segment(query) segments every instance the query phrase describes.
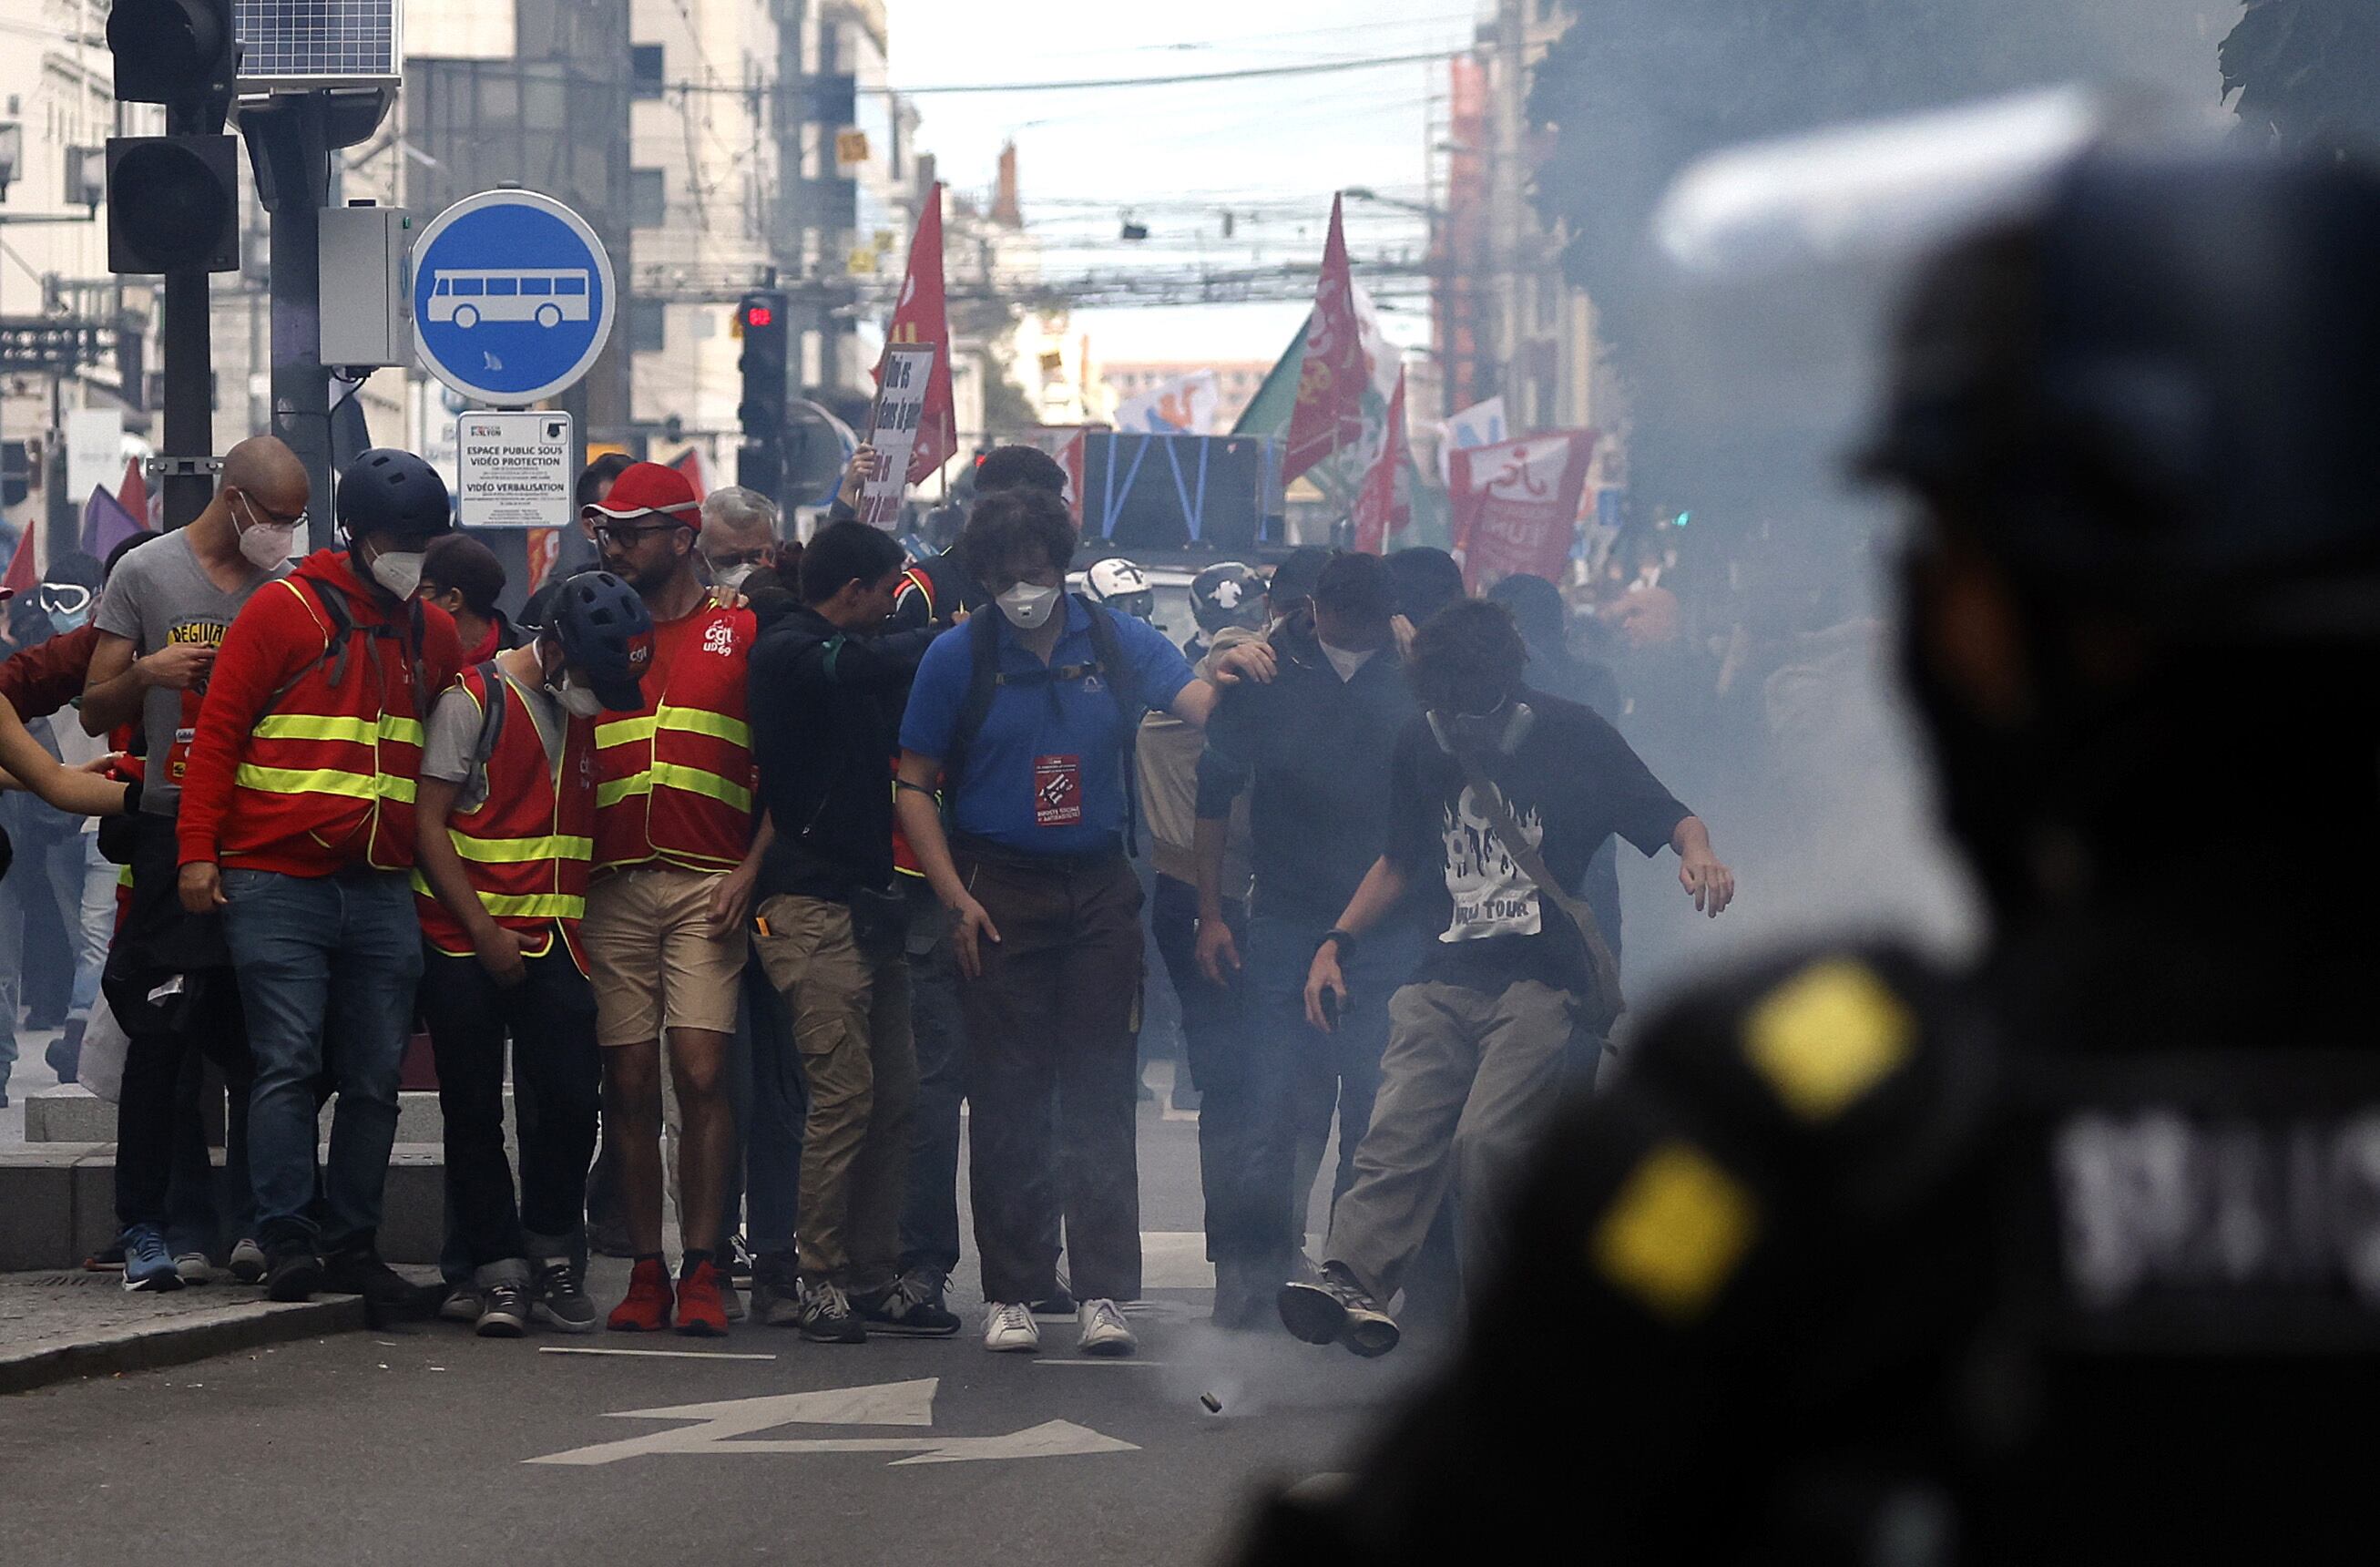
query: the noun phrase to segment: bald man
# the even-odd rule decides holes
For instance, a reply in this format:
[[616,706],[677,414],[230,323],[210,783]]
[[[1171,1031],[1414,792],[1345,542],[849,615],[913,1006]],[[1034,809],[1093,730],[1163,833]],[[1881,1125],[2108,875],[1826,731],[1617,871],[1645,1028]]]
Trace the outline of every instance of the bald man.
[[231,1089],[229,1185],[246,1207],[245,1122],[250,1068],[245,1033],[218,915],[188,915],[177,899],[175,823],[185,761],[214,654],[237,613],[259,587],[285,574],[300,541],[310,490],[304,466],[281,440],[260,435],[228,453],[216,495],[194,522],[126,553],[110,577],[95,618],[99,635],[82,701],[82,724],[94,735],[137,723],[142,732],[132,748],[145,759],[145,780],[132,839],[133,897],[104,972],[103,990],[129,1038],[118,1122],[117,1206],[128,1255],[154,1259],[164,1240],[173,1267],[127,1267],[127,1289],[174,1289],[224,1254],[243,1282],[262,1277],[262,1258],[244,1220],[211,1233],[164,1235],[167,1177],[175,1136],[175,1085],[190,1050],[201,1051],[222,1064]]

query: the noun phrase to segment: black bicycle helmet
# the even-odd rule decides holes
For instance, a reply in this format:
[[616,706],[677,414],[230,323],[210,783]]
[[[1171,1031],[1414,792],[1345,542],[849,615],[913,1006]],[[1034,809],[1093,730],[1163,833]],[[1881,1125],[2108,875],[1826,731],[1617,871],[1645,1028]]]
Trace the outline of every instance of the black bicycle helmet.
[[608,711],[635,712],[643,707],[639,682],[653,660],[653,623],[644,601],[628,584],[608,571],[590,570],[570,577],[556,590],[548,613],[550,629],[562,644],[566,662],[582,672]]
[[343,473],[336,486],[335,503],[338,518],[352,538],[376,533],[394,535],[409,541],[421,542],[454,529],[448,489],[435,468],[416,455],[397,449],[374,448],[362,453]]

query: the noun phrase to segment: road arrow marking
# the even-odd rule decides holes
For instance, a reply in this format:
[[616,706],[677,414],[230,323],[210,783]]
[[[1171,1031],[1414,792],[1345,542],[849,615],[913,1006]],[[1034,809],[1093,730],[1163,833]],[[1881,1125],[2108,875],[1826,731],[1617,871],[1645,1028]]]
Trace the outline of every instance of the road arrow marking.
[[999,1437],[951,1437],[756,1439],[754,1433],[793,1424],[930,1427],[938,1378],[900,1382],[611,1413],[608,1417],[693,1421],[697,1425],[525,1460],[531,1464],[584,1466],[655,1454],[797,1454],[847,1452],[902,1453],[893,1465],[1050,1457],[1137,1451],[1135,1445],[1060,1419]]

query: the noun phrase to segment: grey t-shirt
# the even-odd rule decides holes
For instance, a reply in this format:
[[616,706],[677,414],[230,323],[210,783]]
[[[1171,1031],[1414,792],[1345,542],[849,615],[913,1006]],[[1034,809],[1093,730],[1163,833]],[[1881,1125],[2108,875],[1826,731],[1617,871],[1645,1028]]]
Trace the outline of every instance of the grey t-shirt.
[[[286,573],[285,565],[270,573],[257,572],[245,586],[228,592],[216,586],[197,559],[186,530],[176,530],[127,553],[111,573],[94,618],[99,629],[132,641],[136,656],[146,656],[176,644],[195,643],[219,648],[235,615],[258,587]],[[144,809],[169,816],[177,810],[181,776],[205,685],[203,678],[186,690],[153,688],[144,696],[142,754],[147,764],[141,799]]]
[[[426,777],[459,785],[453,809],[458,815],[477,808],[487,797],[485,765],[474,759],[484,721],[480,707],[458,686],[444,692],[436,702],[426,728],[421,772]],[[554,698],[541,687],[529,687],[506,676],[505,681],[530,712],[551,768],[559,766],[565,733],[565,716]]]

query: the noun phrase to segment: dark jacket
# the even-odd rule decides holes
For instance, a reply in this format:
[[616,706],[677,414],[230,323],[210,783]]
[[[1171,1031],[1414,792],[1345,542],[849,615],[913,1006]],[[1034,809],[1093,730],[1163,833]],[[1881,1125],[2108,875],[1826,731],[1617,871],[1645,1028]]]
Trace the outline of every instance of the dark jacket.
[[1250,789],[1251,849],[1257,908],[1270,914],[1332,921],[1387,843],[1390,758],[1401,728],[1418,711],[1393,646],[1381,649],[1350,681],[1342,682],[1321,650],[1309,615],[1299,615],[1277,627],[1269,638],[1281,662],[1272,684],[1245,683],[1227,688],[1209,725],[1199,768],[1198,817],[1220,820],[1242,788]]
[[903,702],[918,659],[936,631],[905,632],[869,637],[844,633],[808,605],[790,609],[761,636],[751,655],[750,718],[761,802],[771,814],[776,839],[761,868],[760,892],[846,901],[856,888],[887,888],[894,877],[891,775]]

